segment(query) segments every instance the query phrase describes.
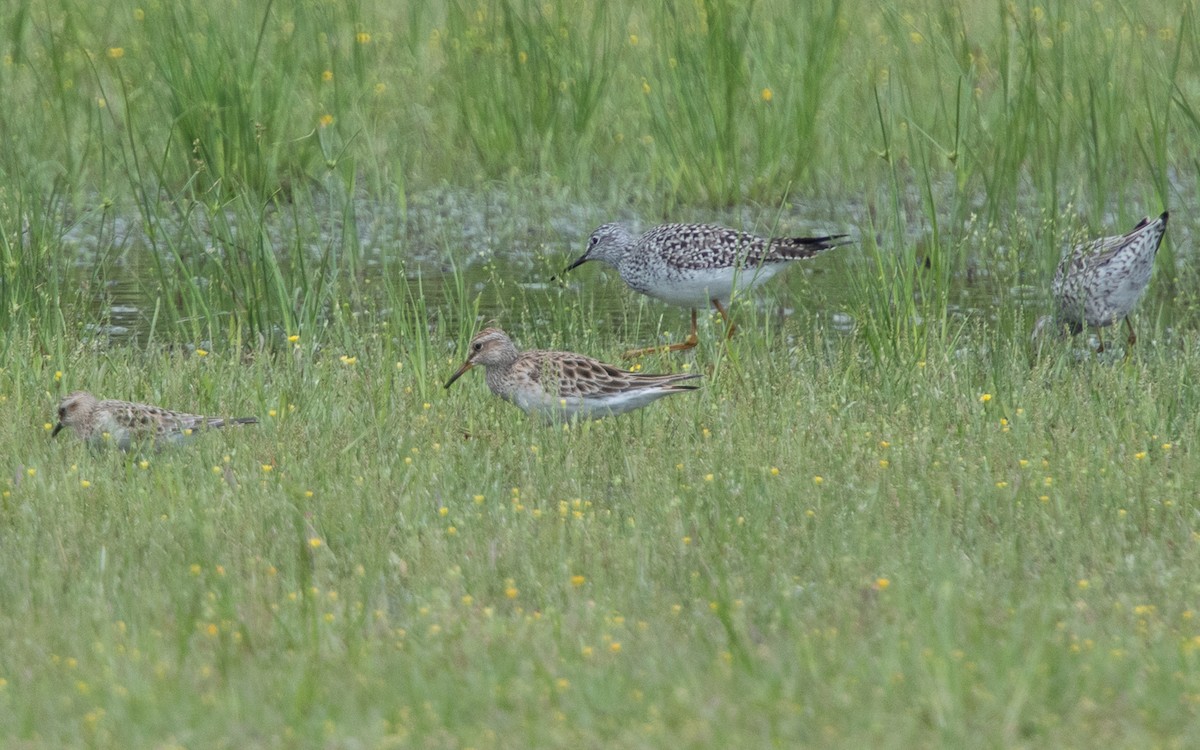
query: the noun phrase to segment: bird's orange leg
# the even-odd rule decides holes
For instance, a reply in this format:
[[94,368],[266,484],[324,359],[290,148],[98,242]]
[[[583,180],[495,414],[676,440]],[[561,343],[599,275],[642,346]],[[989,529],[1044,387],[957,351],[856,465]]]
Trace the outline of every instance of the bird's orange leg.
[[732,321],[727,311],[715,297],[711,302],[718,312],[727,326],[726,339],[732,338],[736,330],[736,326]]
[[656,352],[670,352],[686,350],[696,347],[698,343],[697,330],[697,311],[692,308],[691,315],[691,332],[683,342],[664,346],[645,347],[645,348],[629,350],[622,354],[622,359],[630,359]]

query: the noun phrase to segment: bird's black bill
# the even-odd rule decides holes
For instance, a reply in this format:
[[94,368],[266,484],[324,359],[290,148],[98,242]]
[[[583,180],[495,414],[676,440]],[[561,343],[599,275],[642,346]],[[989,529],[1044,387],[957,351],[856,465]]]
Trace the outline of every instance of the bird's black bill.
[[586,253],[585,254],[570,264],[562,273],[566,273],[572,270],[581,265],[589,260],[589,259]]
[[66,426],[62,422],[58,422],[53,429],[51,433],[52,438],[56,437],[64,428]]
[[450,386],[473,366],[473,362],[467,361],[454,373],[452,375],[444,385],[444,389],[448,389]]

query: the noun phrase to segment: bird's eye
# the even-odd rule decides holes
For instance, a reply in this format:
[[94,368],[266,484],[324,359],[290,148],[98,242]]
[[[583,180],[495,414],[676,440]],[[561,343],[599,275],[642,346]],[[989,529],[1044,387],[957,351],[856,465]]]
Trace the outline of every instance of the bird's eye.
[[65,415],[66,411],[65,407],[60,407],[58,410],[58,414],[60,419],[62,419]]
[[482,342],[476,342],[473,346],[473,351],[479,352],[482,348]]
[[593,248],[597,245],[599,241],[599,236],[594,235],[589,238],[589,250]]

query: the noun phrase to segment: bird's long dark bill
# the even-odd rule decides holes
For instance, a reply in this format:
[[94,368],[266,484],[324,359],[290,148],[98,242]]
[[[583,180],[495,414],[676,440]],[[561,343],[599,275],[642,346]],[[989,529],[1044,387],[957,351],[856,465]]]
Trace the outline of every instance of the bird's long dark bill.
[[62,422],[58,422],[53,429],[51,433],[52,438],[56,437],[64,428],[66,426]]
[[445,384],[443,388],[447,389],[459,378],[470,369],[473,367],[473,362],[468,360],[454,373],[452,375]]
[[569,272],[579,266],[588,261],[589,259],[586,253],[572,263],[565,269],[563,273]]

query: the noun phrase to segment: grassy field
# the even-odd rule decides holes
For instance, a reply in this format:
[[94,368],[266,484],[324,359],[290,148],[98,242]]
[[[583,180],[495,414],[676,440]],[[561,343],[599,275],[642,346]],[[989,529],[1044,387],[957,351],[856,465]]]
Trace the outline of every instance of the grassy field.
[[[1200,137],[1200,41],[1195,2],[966,3],[613,2],[588,11],[561,2],[216,2],[194,5],[19,1],[0,11],[0,510],[0,743],[16,748],[571,747],[1189,747],[1200,744],[1200,373],[1194,237]],[[859,240],[762,291],[766,306],[738,305],[739,336],[721,345],[718,324],[705,320],[697,351],[642,359],[643,369],[704,372],[703,388],[616,419],[549,429],[489,395],[478,372],[443,390],[482,321],[496,318],[522,346],[568,348],[611,360],[650,331],[677,338],[687,313],[635,299],[610,274],[581,268],[566,285],[518,283],[558,273],[587,237],[521,239],[524,226],[555,223],[566,206],[589,227],[613,217],[690,219],[749,214],[758,229],[804,217]],[[1094,357],[1083,339],[1032,349],[1028,330],[1064,242],[1118,231],[1166,207],[1173,213],[1150,293],[1135,315],[1139,346]],[[49,437],[57,399],[74,389],[219,415],[259,415],[262,424],[200,436],[184,449],[129,456]],[[502,241],[538,245],[520,281],[502,257],[471,265],[468,235],[418,232],[429,194],[448,189],[505,196]],[[101,340],[106,290],[131,280],[150,304],[137,342]],[[386,206],[414,224],[377,258],[355,218],[363,203]],[[443,273],[423,279],[413,257],[430,247]],[[626,315],[596,314],[616,294]]]

